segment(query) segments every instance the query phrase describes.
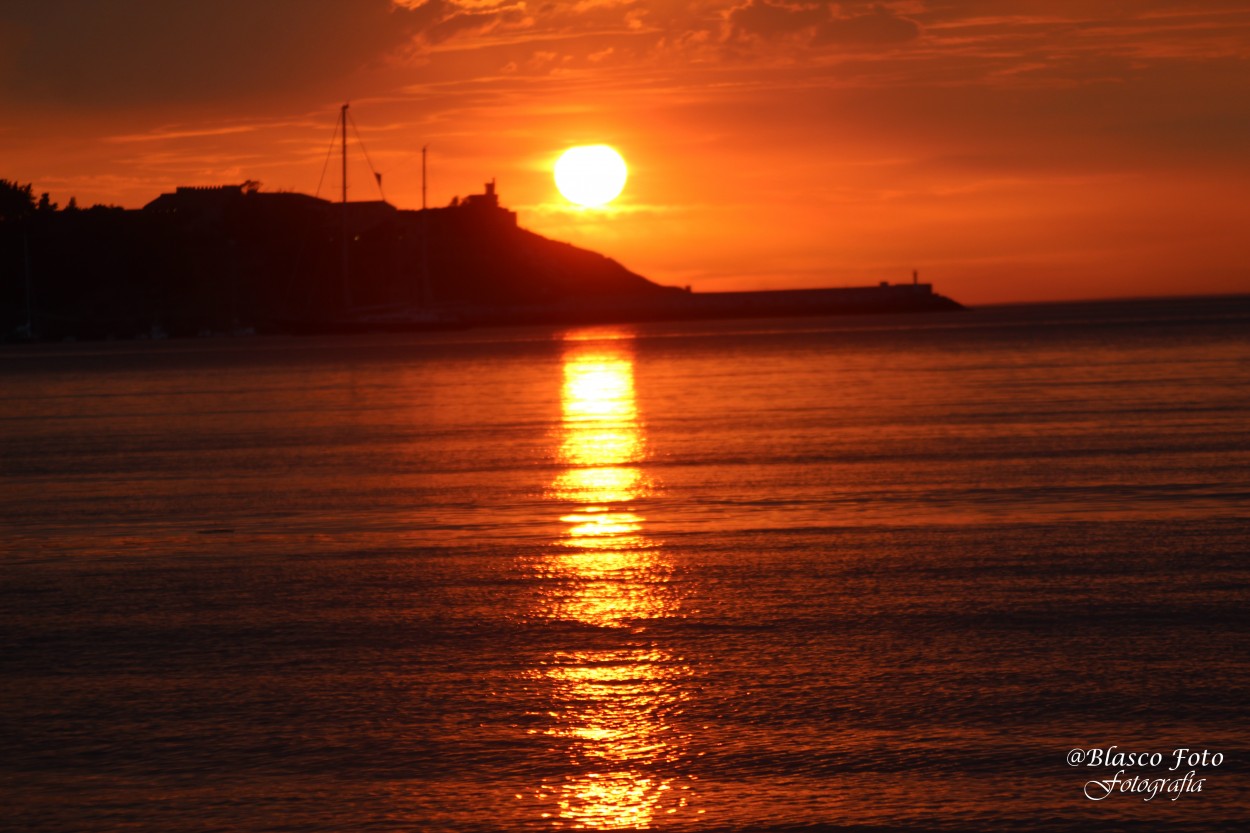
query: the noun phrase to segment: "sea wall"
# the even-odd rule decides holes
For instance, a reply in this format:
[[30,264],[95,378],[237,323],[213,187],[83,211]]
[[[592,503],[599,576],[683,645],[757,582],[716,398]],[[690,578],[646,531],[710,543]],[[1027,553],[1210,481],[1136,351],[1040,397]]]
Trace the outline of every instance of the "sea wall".
[[779,317],[818,315],[925,312],[963,309],[960,304],[933,291],[931,284],[898,284],[854,287],[744,292],[691,292],[678,290],[646,297],[611,297],[587,299],[568,299],[542,304],[504,305],[461,305],[451,310],[466,323],[476,325],[543,323],[614,323],[636,321]]

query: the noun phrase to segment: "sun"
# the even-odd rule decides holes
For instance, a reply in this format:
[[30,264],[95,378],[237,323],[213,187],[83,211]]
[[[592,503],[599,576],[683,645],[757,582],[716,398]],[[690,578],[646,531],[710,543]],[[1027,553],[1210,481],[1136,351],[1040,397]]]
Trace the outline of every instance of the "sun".
[[627,178],[627,168],[624,160],[617,151],[606,145],[577,146],[566,150],[555,163],[554,172],[556,185],[560,193],[568,200],[583,207],[600,207],[615,199],[622,191]]

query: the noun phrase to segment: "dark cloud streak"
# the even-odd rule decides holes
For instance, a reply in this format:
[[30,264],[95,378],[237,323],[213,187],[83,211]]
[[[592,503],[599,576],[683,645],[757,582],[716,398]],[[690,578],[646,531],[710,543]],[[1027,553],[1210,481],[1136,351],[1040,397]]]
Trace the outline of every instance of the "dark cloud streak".
[[917,39],[921,34],[921,28],[915,21],[895,14],[881,6],[875,6],[868,13],[847,17],[835,18],[821,23],[814,34],[813,44],[818,46],[829,44],[877,47],[904,43]]
[[731,38],[758,37],[768,39],[801,34],[808,45],[818,47],[833,45],[845,47],[878,47],[904,43],[916,39],[921,33],[920,26],[914,21],[899,15],[882,5],[873,4],[865,8],[848,4],[778,2],[778,0],[749,0],[744,4],[733,8],[728,15]]
[[0,14],[0,24],[14,53],[0,69],[0,82],[7,97],[78,106],[114,106],[255,96],[261,91],[278,93],[340,79],[405,45],[427,21],[421,11],[395,7],[389,0],[215,0],[211,3],[134,0],[101,3],[90,0],[44,0],[38,3],[12,4]]

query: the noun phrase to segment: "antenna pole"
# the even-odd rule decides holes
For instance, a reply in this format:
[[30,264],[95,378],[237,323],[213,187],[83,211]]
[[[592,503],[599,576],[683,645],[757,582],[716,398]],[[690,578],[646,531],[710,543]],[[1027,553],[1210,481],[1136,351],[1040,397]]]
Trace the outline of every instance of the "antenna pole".
[[427,164],[426,166],[428,145],[422,147],[422,208],[424,211],[427,207]]

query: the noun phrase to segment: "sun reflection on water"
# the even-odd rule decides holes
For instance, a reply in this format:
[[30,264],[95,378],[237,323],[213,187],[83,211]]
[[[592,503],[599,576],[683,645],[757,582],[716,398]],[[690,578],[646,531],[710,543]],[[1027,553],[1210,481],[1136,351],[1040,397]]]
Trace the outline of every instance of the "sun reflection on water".
[[655,488],[641,467],[646,455],[644,430],[635,395],[633,345],[629,331],[579,331],[566,337],[559,459],[564,468],[546,494],[560,508],[564,534],[538,568],[545,581],[540,613],[546,618],[581,623],[618,636],[612,639],[590,638],[593,647],[558,652],[532,674],[550,694],[547,735],[570,766],[564,778],[539,786],[538,797],[554,801],[552,826],[635,830],[651,826],[660,814],[676,814],[691,803],[690,779],[679,773],[688,738],[673,726],[688,695],[681,683],[691,673],[684,660],[646,635],[651,622],[681,615],[672,566],[658,542],[647,537],[640,504]]

